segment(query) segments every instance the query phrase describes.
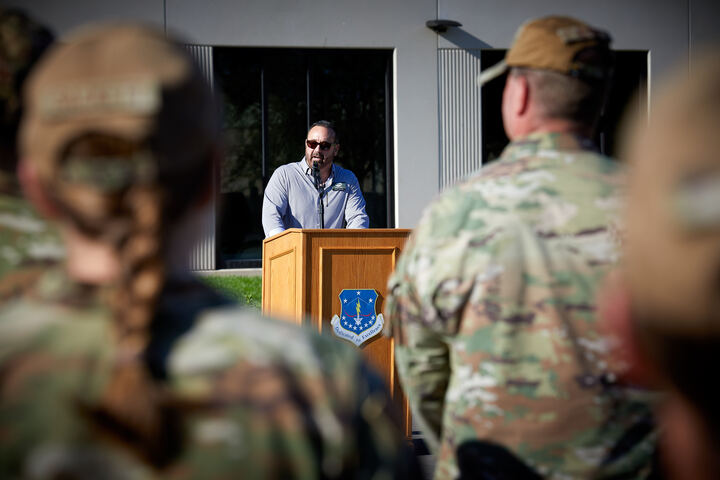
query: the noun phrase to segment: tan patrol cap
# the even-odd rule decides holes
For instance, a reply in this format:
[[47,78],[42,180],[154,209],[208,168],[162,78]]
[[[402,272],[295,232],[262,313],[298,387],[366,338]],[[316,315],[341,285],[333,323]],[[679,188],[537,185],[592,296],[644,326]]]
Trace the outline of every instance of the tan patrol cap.
[[[481,86],[505,73],[509,67],[520,67],[555,71],[564,74],[588,79],[603,80],[610,74],[610,65],[608,58],[609,46],[611,39],[608,33],[594,28],[574,18],[561,16],[549,16],[525,22],[518,30],[513,43],[504,60],[484,71],[478,77],[478,82]],[[602,55],[586,55],[585,52],[600,53]]]
[[720,52],[716,51],[693,63],[690,75],[686,65],[661,88],[649,119],[644,115],[639,116],[628,133],[629,143],[625,155],[630,165],[627,211],[626,276],[634,315],[643,328],[669,335],[702,338],[720,335],[720,88]]
[[[70,142],[86,134],[109,134],[134,142],[146,143],[152,155],[153,169],[161,177],[164,171],[175,175],[197,169],[198,164],[207,160],[207,153],[219,140],[219,122],[211,91],[188,53],[160,30],[145,26],[130,24],[111,24],[82,30],[68,37],[48,52],[30,76],[25,92],[26,110],[21,127],[20,142],[21,154],[35,165],[41,180],[49,182],[57,173],[60,158]],[[95,173],[87,176],[89,182],[111,177]],[[138,174],[147,175],[148,169],[146,165],[138,169]],[[126,175],[128,183],[134,179]]]

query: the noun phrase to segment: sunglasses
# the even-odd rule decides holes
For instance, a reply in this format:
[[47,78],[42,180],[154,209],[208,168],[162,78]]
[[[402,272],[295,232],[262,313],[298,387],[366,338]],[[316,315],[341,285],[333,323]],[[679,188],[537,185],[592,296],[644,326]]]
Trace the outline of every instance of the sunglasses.
[[312,140],[306,139],[306,144],[310,149],[314,150],[319,145],[321,150],[328,150],[332,145],[333,147],[334,143],[326,142],[318,142],[314,140]]

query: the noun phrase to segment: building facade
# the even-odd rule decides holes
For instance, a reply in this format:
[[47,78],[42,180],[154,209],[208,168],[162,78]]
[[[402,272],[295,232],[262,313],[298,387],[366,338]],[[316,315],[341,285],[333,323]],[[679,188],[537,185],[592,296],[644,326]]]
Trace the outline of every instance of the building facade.
[[[106,0],[2,0],[2,5],[22,7],[61,35],[86,22],[129,19],[143,20],[184,36],[209,77],[226,90],[247,80],[233,74],[233,66],[255,68],[251,82],[259,90],[247,98],[250,87],[237,88],[227,126],[256,133],[236,138],[236,147],[245,149],[218,174],[218,193],[227,196],[225,216],[208,218],[205,237],[190,262],[197,271],[250,265],[261,237],[234,239],[230,232],[236,214],[240,231],[255,229],[257,201],[261,201],[263,184],[278,164],[300,160],[306,125],[329,113],[344,118],[341,142],[351,169],[362,170],[361,186],[367,191],[375,222],[370,226],[413,228],[425,207],[439,191],[475,170],[502,145],[497,138],[499,113],[489,108],[499,95],[478,89],[475,76],[510,46],[515,30],[526,19],[551,14],[568,14],[610,31],[625,66],[624,102],[635,87],[646,88],[640,108],[652,108],[653,80],[679,61],[690,65],[690,55],[706,43],[719,40],[720,6],[711,0],[657,0],[586,2],[574,0],[374,0],[358,1],[236,0],[128,0],[121,2]],[[449,19],[463,24],[438,33],[425,26],[428,20]],[[288,65],[299,62],[290,74],[273,72],[272,65]],[[244,154],[253,158],[255,173],[243,171]],[[234,245],[244,242],[243,255],[233,259]],[[352,110],[350,105],[362,105],[362,111]],[[609,120],[612,124],[620,114],[614,113]],[[353,100],[352,91],[363,97]]]

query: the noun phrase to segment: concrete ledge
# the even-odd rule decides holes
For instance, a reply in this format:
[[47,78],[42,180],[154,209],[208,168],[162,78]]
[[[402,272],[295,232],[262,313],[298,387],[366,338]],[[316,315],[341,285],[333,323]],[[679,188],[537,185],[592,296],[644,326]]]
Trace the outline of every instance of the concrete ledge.
[[245,269],[233,269],[211,270],[201,270],[193,271],[193,273],[199,276],[246,276],[244,277],[262,276],[262,268],[247,268]]

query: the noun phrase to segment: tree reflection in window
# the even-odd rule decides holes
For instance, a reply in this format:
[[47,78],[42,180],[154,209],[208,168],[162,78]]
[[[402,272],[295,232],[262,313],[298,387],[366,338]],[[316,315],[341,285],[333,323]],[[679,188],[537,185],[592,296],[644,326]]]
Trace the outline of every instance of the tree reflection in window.
[[215,79],[225,96],[224,126],[228,151],[220,169],[220,190],[222,209],[218,219],[216,236],[219,268],[236,268],[260,266],[262,238],[261,211],[263,190],[273,171],[280,165],[300,160],[304,153],[303,143],[309,124],[320,119],[332,120],[336,125],[340,136],[341,150],[335,161],[356,174],[364,193],[372,228],[393,227],[392,208],[392,193],[387,187],[392,184],[391,131],[391,50],[289,49],[215,47],[213,51]]

